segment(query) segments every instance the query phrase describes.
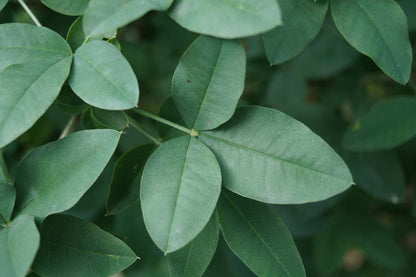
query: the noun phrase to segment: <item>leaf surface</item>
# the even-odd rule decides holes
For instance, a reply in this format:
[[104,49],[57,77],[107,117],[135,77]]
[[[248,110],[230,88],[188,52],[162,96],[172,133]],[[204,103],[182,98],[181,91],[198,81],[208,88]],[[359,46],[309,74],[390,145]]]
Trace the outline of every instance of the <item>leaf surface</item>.
[[1,275],[9,277],[23,277],[27,274],[34,259],[39,246],[40,236],[32,216],[26,215],[22,215],[13,220],[13,222],[7,227],[0,231],[0,261]]
[[287,228],[279,216],[275,213],[265,204],[257,202],[234,195],[228,192],[223,192],[220,198],[218,207],[221,229],[227,243],[231,249],[253,272],[262,277],[270,276],[306,276],[302,261],[298,252],[295,244]]
[[279,4],[282,14],[283,25],[276,28],[264,35],[264,43],[267,56],[271,64],[277,64],[282,63],[296,56],[305,49],[308,44],[314,39],[319,32],[326,15],[328,7],[328,1],[294,0],[279,0]]
[[73,16],[81,15],[84,14],[84,13],[87,8],[90,1],[91,0],[69,0],[71,1],[65,0],[42,0],[42,3],[51,9],[62,14]]
[[136,77],[131,67],[128,62],[115,46],[107,42],[97,40],[88,43],[78,48],[74,56],[74,62],[69,81],[70,86],[79,97],[89,104],[96,107],[109,110],[119,110],[128,109],[136,106],[139,98],[139,89]]
[[96,180],[112,155],[116,147],[120,136],[119,132],[112,130],[87,130],[74,133],[64,138],[40,147],[36,149],[27,155],[18,166],[15,184],[17,194],[15,214],[29,214],[41,218],[43,218],[50,214],[65,211],[74,205]]
[[267,203],[284,204],[297,204],[322,200],[326,199],[345,190],[353,183],[351,175],[347,167],[341,158],[319,137],[303,124],[288,116],[276,110],[257,106],[248,106],[237,109],[236,113],[230,121],[213,131],[201,131],[198,137],[212,149],[218,160],[222,169],[223,183],[226,188],[243,196]]
[[170,11],[171,17],[181,26],[193,32],[227,39],[251,36],[268,31],[281,24],[280,8],[275,0],[258,0],[254,2],[250,0],[216,0],[212,1],[200,0],[176,0]]
[[164,143],[151,155],[146,164],[143,171],[141,185],[141,204],[146,227],[155,244],[166,253],[176,251],[184,246],[197,236],[208,222],[215,208],[221,189],[221,171],[214,155],[205,145],[195,138],[187,136],[183,136]]
[[412,61],[412,52],[410,43],[406,16],[396,1],[392,0],[382,0],[378,1],[366,0],[331,0],[331,9],[333,18],[338,29],[347,41],[360,52],[370,57],[386,74],[399,83],[404,84],[409,80],[410,76]]
[[245,53],[240,42],[223,40],[205,36],[201,36],[191,45],[182,58],[174,74],[172,85],[172,92],[173,98],[184,120],[188,126],[197,130],[213,129],[230,119],[237,105],[238,100],[243,92],[244,88],[246,62]]
[[137,260],[137,256],[124,242],[90,222],[68,215],[59,214],[48,216],[42,224],[41,233],[41,243],[38,254],[34,263],[33,270],[43,276],[54,276],[58,277],[65,276],[89,276],[93,277],[110,276],[123,270],[129,266]]

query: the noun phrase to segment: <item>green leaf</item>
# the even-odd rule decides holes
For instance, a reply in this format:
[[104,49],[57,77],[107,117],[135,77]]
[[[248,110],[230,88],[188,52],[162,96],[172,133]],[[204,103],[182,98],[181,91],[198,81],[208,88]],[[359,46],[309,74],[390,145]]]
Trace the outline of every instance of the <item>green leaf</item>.
[[264,43],[267,56],[271,64],[279,64],[291,59],[296,56],[305,49],[308,44],[314,39],[319,32],[326,15],[328,7],[328,1],[294,0],[278,0],[281,9],[282,17],[284,24],[263,35],[264,37]]
[[50,214],[60,212],[70,208],[75,204],[94,182],[100,174],[112,155],[116,147],[120,136],[119,132],[112,130],[88,130],[74,133],[62,139],[37,148],[26,156],[18,167],[15,185],[17,194],[15,214],[23,213],[43,218]]
[[72,24],[69,29],[67,35],[66,39],[69,44],[73,50],[75,50],[81,46],[85,40],[86,40],[87,36],[83,28],[83,22],[82,17],[78,17]]
[[39,241],[40,239],[38,231],[34,222],[34,218],[27,215],[22,215],[13,220],[11,225],[0,231],[0,261],[1,275],[9,277],[23,277],[27,274],[34,259],[39,246]]
[[355,153],[347,152],[342,154],[350,169],[358,186],[377,198],[388,202],[396,204],[403,200],[405,184],[405,179],[403,170],[400,161],[395,153],[391,151],[382,151],[384,152],[368,153]]
[[240,42],[234,41],[227,41],[205,36],[201,36],[191,45],[182,58],[174,74],[172,84],[172,92],[173,98],[184,120],[188,126],[197,130],[213,129],[230,119],[237,105],[237,103],[244,89],[246,61],[244,50]]
[[64,39],[54,32],[48,29],[24,24],[1,24],[0,29],[0,148],[8,144],[29,129],[49,107],[57,97],[64,82],[68,76],[71,64],[71,49]]
[[370,57],[386,74],[399,83],[404,84],[409,81],[412,61],[412,54],[411,45],[409,39],[407,20],[405,15],[398,4],[393,0],[381,0],[377,1],[365,0],[331,0],[331,9],[333,18],[338,29],[347,41],[360,52]]
[[5,7],[8,1],[9,0],[0,0],[0,11]]
[[64,0],[42,0],[41,2],[48,7],[53,10],[59,13],[71,16],[75,16],[84,14],[84,13],[87,8],[90,1],[91,0],[70,0],[72,1]]
[[214,155],[205,145],[195,138],[187,136],[183,136],[164,143],[152,154],[144,167],[141,184],[141,204],[146,227],[155,244],[167,254],[183,247],[196,237],[208,222],[216,205],[221,189],[221,171]]
[[138,19],[151,10],[157,10],[162,11],[168,9],[171,4],[172,4],[173,0],[154,0],[150,1],[146,0],[90,0],[90,3],[84,15],[84,28],[89,37],[98,37]]
[[216,251],[219,237],[219,224],[215,212],[209,222],[197,237],[189,244],[180,250],[172,253],[168,255],[170,277],[201,277],[210,263]]
[[110,186],[110,189],[107,201],[107,214],[110,215],[118,214],[139,200],[140,194],[140,183],[142,170],[148,158],[154,149],[154,145],[140,145],[123,154],[117,162],[113,174]]
[[221,229],[227,243],[231,249],[253,272],[262,277],[269,276],[306,276],[302,261],[298,252],[295,244],[288,230],[283,222],[271,208],[264,204],[240,197],[227,192],[223,192],[219,201],[218,207]]
[[70,86],[79,97],[89,104],[96,107],[109,110],[117,110],[128,109],[136,106],[139,98],[139,89],[136,77],[131,67],[128,62],[117,49],[114,45],[103,41],[93,41],[78,48],[74,56],[74,62],[69,81]]
[[350,151],[365,152],[375,151],[393,148],[409,140],[416,135],[416,99],[412,97],[398,96],[379,103],[374,106],[356,122],[354,126],[344,134],[343,141],[343,147]]
[[94,109],[91,109],[91,115],[94,120],[98,123],[105,128],[110,128],[121,131],[122,130],[126,129],[128,126],[128,120],[125,114],[121,111],[112,111],[104,110],[96,108],[92,108]]
[[347,189],[353,183],[351,175],[347,167],[340,157],[319,137],[303,124],[288,116],[276,110],[257,106],[247,106],[238,109],[233,118],[216,130],[200,132],[198,137],[212,149],[218,160],[222,169],[223,183],[226,188],[243,196],[267,203],[284,204],[296,204],[324,200]]
[[[159,111],[159,116],[177,124],[182,125],[186,125],[182,117],[177,108],[176,104],[175,104],[172,96],[169,96],[163,103]],[[158,122],[157,125],[160,137],[164,140],[167,141],[167,140],[181,136],[183,136],[183,132]]]
[[13,209],[15,201],[16,195],[15,189],[12,185],[7,182],[6,178],[4,178],[2,170],[0,168],[0,224],[7,224],[10,219]]
[[52,215],[46,218],[42,225],[41,232],[41,243],[39,251],[33,266],[34,271],[43,276],[59,277],[66,276],[88,276],[93,277],[110,276],[123,270],[135,262],[137,258],[135,254],[124,242],[91,223],[72,216],[59,214],[61,215]]
[[67,113],[72,114],[79,114],[86,110],[89,106],[78,97],[72,90],[68,84],[65,84],[62,88],[57,99],[56,98],[56,102],[60,109]]
[[277,26],[282,24],[279,6],[275,0],[259,0],[254,2],[251,0],[218,0],[214,1],[198,0],[176,0],[170,11],[171,17],[181,26],[193,32],[199,33],[216,37],[227,38],[235,38],[251,36],[265,32],[270,30]]

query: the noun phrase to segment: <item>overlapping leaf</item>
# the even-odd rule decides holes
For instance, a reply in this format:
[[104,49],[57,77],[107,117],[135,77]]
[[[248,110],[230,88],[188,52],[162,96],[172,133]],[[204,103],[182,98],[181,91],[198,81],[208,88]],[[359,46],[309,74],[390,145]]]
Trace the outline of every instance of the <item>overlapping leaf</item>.
[[220,198],[218,207],[221,229],[227,243],[235,254],[255,273],[259,276],[263,277],[282,276],[306,276],[302,261],[298,252],[295,244],[289,232],[281,219],[267,205],[239,197],[228,192],[223,192]]
[[129,266],[137,260],[135,253],[122,241],[91,223],[68,215],[51,215],[45,219],[42,225],[41,232],[41,244],[33,267],[36,272],[43,276],[54,276],[58,277],[67,276],[89,276],[93,277],[110,276],[123,270]]
[[12,223],[4,229],[0,231],[0,261],[1,275],[9,277],[24,277],[28,272],[38,250],[40,237],[33,217],[28,215],[22,215],[14,219]]
[[268,31],[281,24],[280,8],[275,0],[258,0],[254,2],[250,0],[217,0],[213,1],[199,0],[176,0],[170,12],[171,17],[179,24],[183,27],[191,31],[216,37],[227,38],[236,38],[250,36],[262,33]]
[[44,4],[50,8],[55,11],[63,14],[72,16],[81,15],[84,13],[87,8],[90,1],[91,0],[73,0],[69,1],[65,0],[42,0],[43,5]]
[[0,29],[0,147],[5,146],[32,126],[54,101],[69,73],[72,58],[70,48],[66,41],[56,33],[46,28],[23,24],[14,24],[1,24]]
[[244,50],[240,43],[236,41],[229,41],[208,37],[202,36],[193,43],[182,58],[175,72],[172,83],[172,90],[173,98],[184,120],[188,126],[197,130],[213,129],[230,119],[236,107],[244,88],[245,72],[246,63]]
[[43,218],[50,214],[63,211],[73,206],[95,181],[107,163],[114,151],[117,145],[120,136],[119,132],[112,130],[88,130],[74,133],[60,140],[48,144],[38,148],[26,156],[20,164],[17,170],[17,175],[15,185],[17,194],[15,214],[29,214],[41,218]]
[[279,0],[279,4],[282,14],[283,25],[276,28],[264,35],[264,43],[267,56],[271,64],[275,64],[282,63],[298,55],[315,37],[318,34],[323,22],[325,18],[328,7],[328,1],[292,0]]

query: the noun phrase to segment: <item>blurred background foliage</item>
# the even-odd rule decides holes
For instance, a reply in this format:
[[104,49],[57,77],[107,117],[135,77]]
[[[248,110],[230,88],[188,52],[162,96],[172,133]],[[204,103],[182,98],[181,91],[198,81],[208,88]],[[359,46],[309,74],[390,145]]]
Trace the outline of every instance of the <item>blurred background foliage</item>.
[[[343,39],[334,26],[332,18],[328,16],[318,37],[297,57],[283,64],[271,67],[265,55],[261,36],[242,39],[247,55],[247,72],[245,89],[240,105],[249,104],[268,106],[281,110],[304,123],[323,138],[344,158],[352,172],[357,185],[343,194],[322,202],[300,205],[272,205],[283,219],[293,234],[305,265],[308,276],[354,276],[381,277],[416,276],[416,138],[412,139],[394,149],[363,153],[351,152],[341,146],[343,135],[350,128],[356,126],[360,117],[381,101],[401,95],[412,97],[416,94],[416,63],[413,64],[413,74],[408,85],[404,86],[397,84],[386,75],[368,58],[358,53]],[[140,85],[140,107],[156,113],[160,110],[163,115],[176,121],[180,120],[169,97],[171,78],[181,56],[197,35],[180,27],[166,13],[152,12],[135,22],[121,29],[117,36],[121,50],[135,71]],[[141,259],[125,272],[125,276],[168,276],[167,260],[152,242],[145,229],[138,203],[118,215],[105,217],[105,205],[115,160],[134,146],[151,142],[134,128],[127,128],[124,133],[116,154],[94,185],[68,213],[90,220],[126,241]],[[99,119],[99,112],[84,104],[65,86],[55,104],[29,131],[4,149],[4,155],[12,173],[23,156],[35,147],[57,139],[72,113],[82,113],[82,121],[78,128],[93,128],[107,125]],[[204,276],[254,276],[251,272],[237,259],[220,238],[219,249]],[[37,1],[27,1],[44,25],[66,37],[69,28],[76,18],[55,13]],[[13,22],[31,23],[30,19],[17,3],[11,1],[0,15],[0,23]],[[413,52],[416,48],[416,0],[403,0],[398,1],[407,15]],[[153,135],[168,138],[178,135],[141,118],[143,124]]]

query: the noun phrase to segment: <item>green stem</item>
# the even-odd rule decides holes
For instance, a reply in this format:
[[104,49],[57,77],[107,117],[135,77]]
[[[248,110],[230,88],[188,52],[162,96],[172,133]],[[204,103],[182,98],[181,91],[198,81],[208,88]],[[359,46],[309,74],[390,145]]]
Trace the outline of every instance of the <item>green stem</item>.
[[71,117],[66,125],[64,129],[59,137],[59,139],[66,137],[68,135],[74,131],[79,122],[80,118],[80,116],[78,115],[73,115],[75,116],[71,116]]
[[133,127],[149,139],[157,145],[161,145],[161,143],[162,143],[160,139],[158,139],[152,135],[147,131],[146,131],[144,127],[134,119],[131,117],[127,115],[128,120],[131,126]]
[[197,131],[190,129],[165,119],[158,116],[145,111],[137,108],[138,109],[133,109],[134,112],[139,114],[157,121],[174,128],[186,133],[194,137],[195,137],[198,135]]
[[23,8],[37,26],[42,27],[41,23],[39,21],[30,9],[25,3],[23,0],[18,0],[18,1]]

